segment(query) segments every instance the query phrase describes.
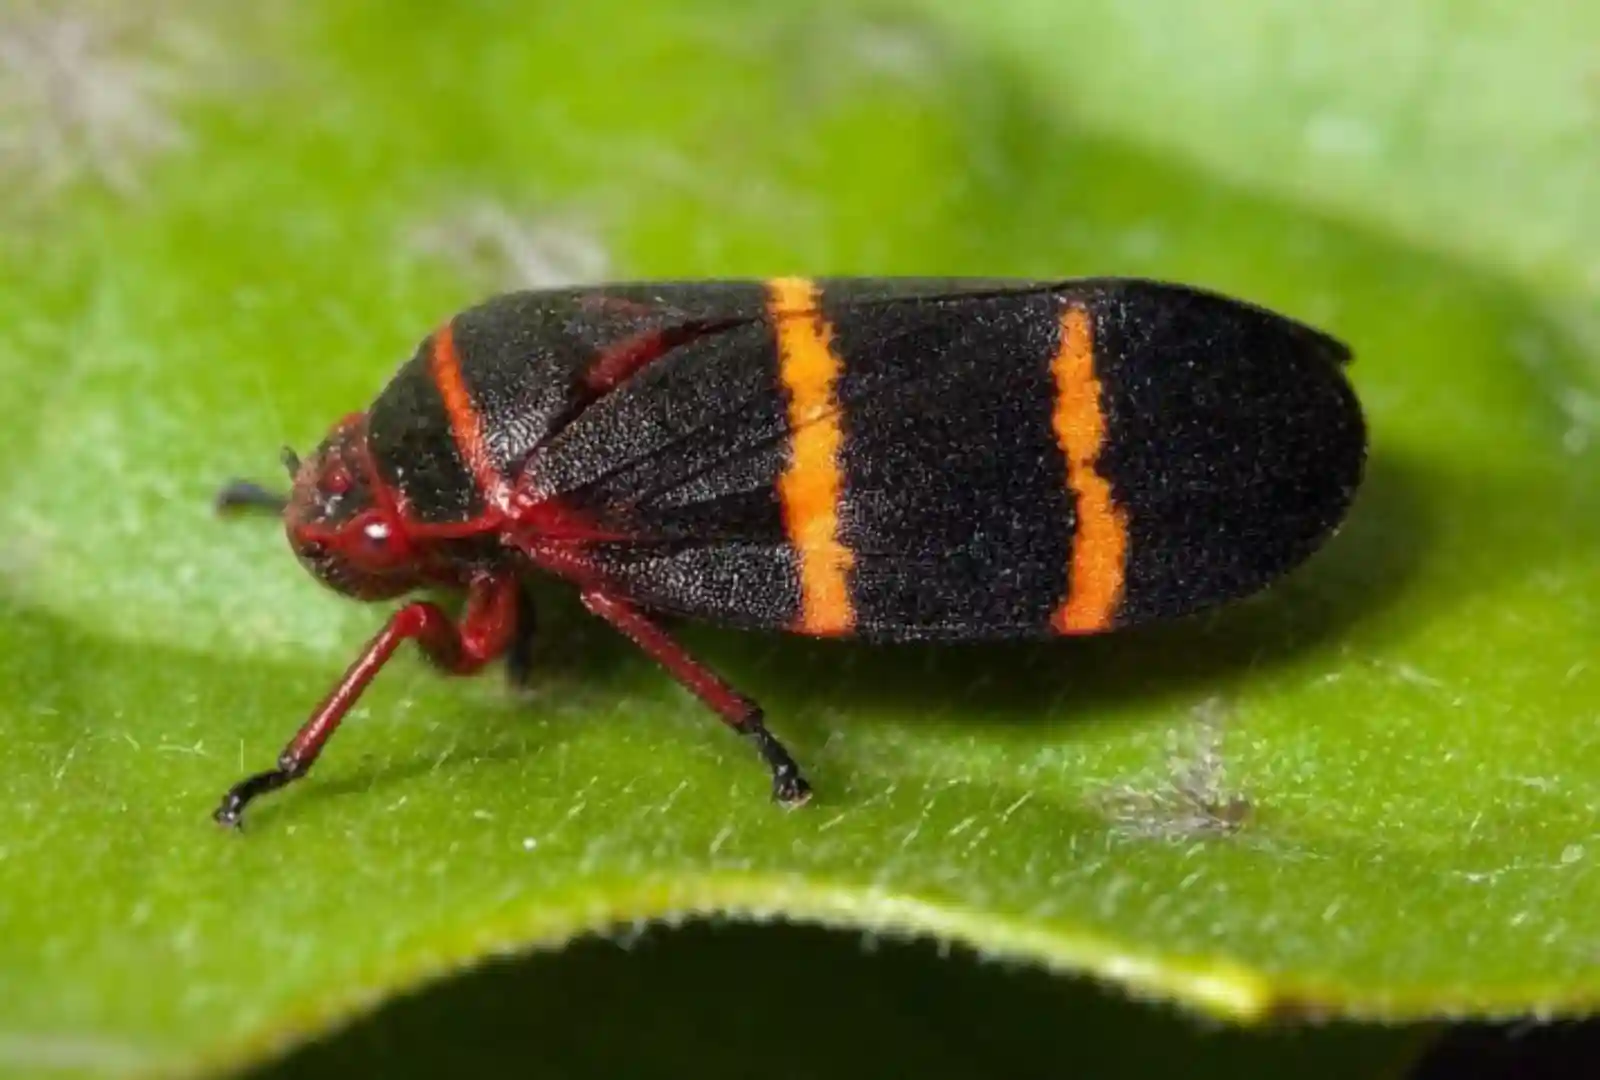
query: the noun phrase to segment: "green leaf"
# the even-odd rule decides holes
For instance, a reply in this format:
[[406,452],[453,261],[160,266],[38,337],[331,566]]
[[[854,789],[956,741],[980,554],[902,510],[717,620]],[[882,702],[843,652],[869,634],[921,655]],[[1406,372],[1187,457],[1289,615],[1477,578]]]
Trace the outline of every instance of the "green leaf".
[[978,39],[1019,64],[1054,114],[1085,128],[1192,162],[1213,175],[1363,224],[1409,243],[1536,283],[1542,291],[1591,301],[1600,289],[1600,217],[1594,198],[1600,167],[1600,91],[1594,61],[1598,16],[1584,5],[1467,3],[1268,5],[1237,3],[1199,13],[1183,0],[1090,0],[1069,4],[1030,0],[980,6],[957,0],[920,0],[923,7],[958,34]]
[[[1600,844],[1593,827],[1600,738],[1595,642],[1597,287],[1581,264],[1600,221],[1591,143],[1533,136],[1493,111],[1515,97],[1528,38],[1418,40],[1419,56],[1475,66],[1489,87],[1400,83],[1346,35],[1317,46],[1317,82],[1382,110],[1387,132],[1442,123],[1472,152],[1432,157],[1402,137],[1315,185],[1284,127],[1295,66],[1255,63],[1245,88],[1200,70],[1273,53],[1273,37],[1196,34],[1201,8],[1164,9],[1174,81],[1165,91],[1137,35],[1073,33],[1017,0],[979,34],[953,4],[882,14],[719,4],[445,5],[347,0],[222,14],[172,1],[163,19],[119,23],[114,5],[15,14],[0,29],[13,50],[0,220],[0,412],[9,451],[0,491],[0,763],[0,1071],[206,1072],[257,1060],[489,954],[562,944],[582,931],[714,911],[933,936],[1245,1022],[1306,1012],[1390,1019],[1593,1007]],[[296,566],[273,523],[216,519],[209,500],[228,476],[274,477],[281,443],[307,448],[338,415],[364,405],[429,326],[490,289],[580,277],[794,272],[1144,274],[1220,287],[1320,324],[1351,342],[1374,437],[1370,473],[1346,530],[1305,568],[1263,596],[1206,619],[1092,641],[1006,648],[874,648],[684,627],[683,640],[764,706],[819,790],[802,813],[774,809],[759,762],[685,694],[548,582],[535,692],[515,700],[498,677],[443,681],[406,652],[384,673],[309,779],[259,805],[244,835],[221,834],[206,817],[225,786],[266,764],[384,614],[323,593]],[[1513,243],[1508,188],[1560,249]],[[1553,51],[1540,90],[1581,75]],[[1140,69],[1151,81],[1113,109],[1117,81]],[[1448,207],[1427,207],[1429,178],[1448,184]],[[728,992],[758,1000],[766,970]],[[1041,992],[1035,1024],[1061,1023]]]
[[[590,939],[519,965],[492,965],[434,990],[397,1001],[374,1017],[251,1074],[261,1080],[316,1080],[360,1074],[402,1078],[492,1074],[513,1064],[524,1072],[570,1076],[660,1075],[813,1077],[930,1076],[1036,1077],[1047,1063],[1061,1063],[1073,1072],[1118,1080],[1170,1075],[1206,1078],[1293,1076],[1314,1080],[1402,1076],[1401,1069],[1424,1042],[1380,1028],[1346,1025],[1264,1032],[1198,1025],[1169,1010],[1115,1000],[1082,983],[1009,966],[976,963],[966,954],[802,928],[697,926],[617,943]],[[758,1008],[730,1009],[729,995],[752,990]],[[531,1017],[540,1036],[528,1039]]]

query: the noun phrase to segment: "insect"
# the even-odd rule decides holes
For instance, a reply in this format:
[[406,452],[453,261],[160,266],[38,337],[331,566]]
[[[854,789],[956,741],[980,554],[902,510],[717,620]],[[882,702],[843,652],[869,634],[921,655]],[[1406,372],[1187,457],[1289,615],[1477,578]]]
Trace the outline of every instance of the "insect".
[[280,511],[291,548],[316,580],[359,601],[384,601],[427,587],[465,590],[460,619],[421,599],[399,607],[282,751],[275,768],[244,779],[225,794],[214,818],[237,825],[248,802],[305,775],[360,694],[402,643],[413,639],[437,669],[464,676],[503,656],[512,681],[527,681],[534,621],[524,582],[540,572],[570,581],[588,610],[623,633],[754,746],[770,771],[775,800],[796,806],[811,794],[800,767],[766,725],[761,708],[684,650],[656,620],[662,613],[820,637],[878,640],[975,640],[1095,634],[1193,613],[1261,590],[1309,557],[1340,526],[1363,476],[1367,438],[1361,408],[1344,371],[1351,352],[1330,336],[1253,305],[1191,287],[1134,279],[777,278],[628,284],[502,294],[454,316],[427,336],[366,411],[346,415],[304,461],[284,451],[293,490],[283,496],[244,482],[228,486],[220,503]]

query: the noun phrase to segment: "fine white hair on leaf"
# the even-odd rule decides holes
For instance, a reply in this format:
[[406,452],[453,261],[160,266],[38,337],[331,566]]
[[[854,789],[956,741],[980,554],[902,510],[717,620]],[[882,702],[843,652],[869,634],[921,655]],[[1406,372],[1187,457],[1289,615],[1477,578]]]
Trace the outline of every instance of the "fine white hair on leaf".
[[476,200],[459,206],[412,230],[409,241],[414,250],[449,261],[463,272],[480,277],[501,288],[547,288],[596,283],[605,277],[612,266],[608,252],[595,232],[579,223],[556,215],[522,214],[491,200]]
[[1222,700],[1210,697],[1195,706],[1181,734],[1174,732],[1165,775],[1149,787],[1117,784],[1103,792],[1096,802],[1115,828],[1124,834],[1149,838],[1175,839],[1231,834],[1243,828],[1254,810],[1249,797],[1231,790],[1226,782],[1226,763],[1222,746],[1228,711]]
[[189,137],[176,117],[176,105],[181,95],[199,81],[193,59],[204,51],[196,48],[194,30],[166,12],[141,3],[137,16],[119,5],[86,2],[45,3],[40,0],[15,6],[0,16],[0,181],[23,184],[45,194],[77,182],[95,182],[126,196],[140,193],[140,166],[151,158],[189,146]]

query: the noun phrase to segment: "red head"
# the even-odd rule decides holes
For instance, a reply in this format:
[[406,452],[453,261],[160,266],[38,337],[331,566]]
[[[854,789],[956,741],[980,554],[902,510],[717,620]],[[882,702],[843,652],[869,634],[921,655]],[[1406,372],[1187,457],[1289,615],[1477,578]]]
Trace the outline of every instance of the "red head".
[[293,477],[293,487],[284,515],[285,531],[296,555],[309,572],[327,587],[354,598],[373,601],[393,598],[421,585],[419,553],[414,549],[391,492],[374,473],[366,438],[366,414],[354,413],[341,420],[312,454],[302,462],[287,450],[284,459]]

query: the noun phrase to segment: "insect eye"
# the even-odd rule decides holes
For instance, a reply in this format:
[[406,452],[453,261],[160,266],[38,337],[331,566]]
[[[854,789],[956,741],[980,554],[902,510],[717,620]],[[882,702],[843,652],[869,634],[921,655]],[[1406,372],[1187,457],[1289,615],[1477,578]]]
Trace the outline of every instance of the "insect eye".
[[334,496],[341,496],[347,494],[354,485],[353,478],[347,469],[340,463],[334,462],[327,467],[321,479],[321,487],[328,494]]

